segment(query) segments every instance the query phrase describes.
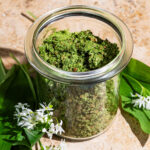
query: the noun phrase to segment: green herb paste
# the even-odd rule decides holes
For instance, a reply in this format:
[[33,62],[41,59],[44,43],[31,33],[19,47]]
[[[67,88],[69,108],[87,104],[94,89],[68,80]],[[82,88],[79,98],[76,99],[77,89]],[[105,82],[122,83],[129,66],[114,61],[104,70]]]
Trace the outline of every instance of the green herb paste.
[[[118,106],[118,76],[104,82],[91,85],[77,85],[79,86],[68,85],[49,80],[40,76],[38,80],[40,84],[39,89],[39,99],[49,102],[50,100],[53,105],[55,110],[55,116],[62,120],[63,120],[63,127],[65,131],[65,135],[70,137],[83,138],[89,137],[97,134],[103,131],[110,123],[114,117],[116,113]],[[39,47],[39,52],[42,58],[49,63],[54,66],[63,70],[68,71],[80,72],[87,71],[99,68],[105,65],[115,58],[119,51],[119,49],[116,44],[112,44],[107,40],[103,40],[98,37],[94,36],[90,30],[84,31],[71,33],[66,30],[61,31],[54,31],[48,38],[44,39],[43,43]]]
[[115,58],[119,51],[119,49],[116,44],[114,44],[110,43],[107,39],[103,40],[98,37],[93,35],[91,31],[89,30],[78,32],[76,32],[72,33],[67,30],[64,30],[60,31],[56,31],[49,35],[49,37],[44,40],[41,46],[39,46],[39,52],[41,57],[46,61],[52,65],[56,67],[66,71],[77,72],[82,72],[96,69],[101,67],[105,65]]

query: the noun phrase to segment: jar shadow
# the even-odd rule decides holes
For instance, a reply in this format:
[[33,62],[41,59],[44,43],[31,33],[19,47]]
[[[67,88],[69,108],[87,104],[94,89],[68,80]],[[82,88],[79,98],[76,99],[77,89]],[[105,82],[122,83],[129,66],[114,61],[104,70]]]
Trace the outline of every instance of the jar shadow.
[[[63,138],[64,140],[64,138],[61,137],[57,135],[53,135],[53,140],[57,141],[61,141]],[[65,142],[77,143],[82,142],[84,141],[77,141],[69,139],[65,139],[65,140]],[[45,134],[44,137],[47,138],[49,137]]]
[[0,57],[4,58],[9,57],[11,57],[9,55],[10,53],[14,54],[14,55],[19,57],[20,56],[24,56],[24,53],[22,52],[17,51],[19,50],[9,49],[11,48],[0,47]]
[[121,112],[122,116],[123,116],[130,126],[131,129],[134,134],[138,139],[142,147],[144,147],[144,146],[148,139],[149,135],[145,133],[142,131],[139,123],[138,120],[136,120],[133,116],[126,112],[120,107]]
[[4,59],[3,60],[3,63],[6,68],[9,69],[15,64],[15,60],[14,62],[13,58],[10,57],[10,54],[13,54],[21,63],[26,62],[27,62],[27,61],[23,52],[21,52],[18,50],[13,49],[5,47],[0,47],[0,58]]

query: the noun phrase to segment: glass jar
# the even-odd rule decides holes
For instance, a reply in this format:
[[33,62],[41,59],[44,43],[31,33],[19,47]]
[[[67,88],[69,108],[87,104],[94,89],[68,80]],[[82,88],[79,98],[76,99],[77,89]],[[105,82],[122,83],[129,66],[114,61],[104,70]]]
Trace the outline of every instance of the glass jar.
[[[47,102],[51,102],[53,105],[55,110],[55,114],[59,119],[63,120],[63,125],[65,132],[62,136],[70,139],[77,140],[84,140],[92,138],[104,132],[110,125],[113,119],[115,118],[118,107],[119,93],[119,74],[121,71],[128,63],[132,54],[133,47],[133,43],[131,35],[127,27],[120,19],[108,12],[98,8],[80,5],[70,6],[48,12],[35,21],[28,31],[25,41],[25,51],[28,61],[32,65],[34,69],[38,71],[43,78],[39,78],[40,84],[39,91],[41,91],[40,99]],[[91,30],[94,35],[98,36],[103,39],[107,39],[111,42],[117,44],[120,50],[118,55],[109,63],[103,67],[95,70],[84,72],[67,72],[50,65],[41,58],[38,52],[38,47],[42,42],[54,29],[58,31],[61,30],[68,29],[72,32],[78,32],[84,30]]]

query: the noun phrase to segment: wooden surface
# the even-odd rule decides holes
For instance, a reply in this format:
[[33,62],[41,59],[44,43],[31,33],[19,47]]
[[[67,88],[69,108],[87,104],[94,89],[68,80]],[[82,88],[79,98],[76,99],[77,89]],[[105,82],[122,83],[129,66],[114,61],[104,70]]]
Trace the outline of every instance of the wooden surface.
[[[26,61],[24,54],[24,39],[27,30],[32,23],[21,15],[21,12],[25,12],[29,10],[38,16],[46,12],[59,7],[77,4],[82,4],[92,6],[94,6],[105,9],[113,13],[122,19],[128,26],[132,33],[134,41],[134,48],[133,57],[138,59],[149,65],[150,65],[150,17],[150,10],[149,12],[150,4],[150,0],[0,0],[0,55],[3,59],[4,63],[8,69],[14,62],[9,56],[10,52],[14,53],[17,58],[22,62]],[[92,140],[83,142],[75,142],[67,141],[67,146],[68,150],[150,150],[150,140],[149,135],[142,132],[137,121],[133,118],[127,114],[119,110],[117,117],[110,129],[106,132],[100,136]],[[48,138],[43,138],[42,140],[43,144],[47,145],[51,144]],[[59,143],[60,138],[55,138],[54,143]]]

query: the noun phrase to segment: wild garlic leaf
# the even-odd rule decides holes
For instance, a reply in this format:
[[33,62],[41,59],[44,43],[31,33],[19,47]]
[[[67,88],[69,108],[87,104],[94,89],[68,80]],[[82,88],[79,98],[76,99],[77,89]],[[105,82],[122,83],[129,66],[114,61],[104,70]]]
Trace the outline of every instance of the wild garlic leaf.
[[36,100],[36,95],[32,81],[30,76],[26,69],[22,66],[24,65],[21,65],[19,61],[18,61],[14,55],[10,54],[11,56],[17,63],[20,67],[24,73],[26,77],[28,82],[33,95],[34,100]]
[[18,103],[19,101],[22,102],[27,102],[31,105],[30,106],[34,107],[35,103],[33,100],[34,99],[31,89],[30,91],[30,86],[26,77],[24,73],[20,67],[15,65],[11,70],[7,72],[6,78],[0,85],[0,116],[3,113],[5,116],[6,114],[12,116],[14,109],[14,105]]
[[132,104],[131,103],[132,100],[131,99],[127,97],[121,96],[122,102],[122,106],[123,110],[127,111],[129,113],[135,117],[139,122],[141,127],[144,132],[149,134],[150,132],[150,120],[142,109],[134,108]]
[[139,81],[146,82],[146,83],[150,83],[150,67],[145,64],[142,62],[140,62],[140,61],[133,58],[130,60],[130,62],[126,68],[125,68],[123,72],[128,74],[128,75],[132,76]]
[[149,83],[140,81],[140,82],[146,89],[150,91],[150,84]]
[[132,105],[132,100],[131,93],[133,94],[137,93],[142,95],[143,96],[150,96],[150,67],[147,66],[141,62],[137,61],[139,60],[131,59],[130,63],[128,65],[123,71],[121,74],[120,79],[120,90],[121,102],[123,110],[129,113],[135,117],[139,122],[141,127],[144,132],[150,134],[150,111],[143,108],[134,107],[133,103]]
[[127,97],[130,97],[132,95],[129,93],[133,93],[133,89],[132,88],[128,83],[127,79],[121,74],[120,77],[121,78],[120,81],[121,82],[120,87],[120,95],[123,95]]
[[123,72],[122,75],[126,80],[126,81],[128,84],[128,86],[129,84],[132,89],[134,93],[135,92],[136,92],[144,96],[150,95],[149,89],[148,91],[142,84],[140,84],[142,83],[137,80],[132,76],[130,76],[130,75]]
[[11,148],[11,143],[8,142],[3,139],[6,138],[6,139],[9,138],[9,135],[2,135],[2,132],[5,131],[4,124],[3,122],[2,124],[3,117],[0,117],[0,150],[10,150]]
[[2,62],[2,59],[0,57],[0,82],[5,78],[6,72],[6,71]]
[[30,147],[24,146],[26,145],[20,145],[18,142],[18,145],[14,146],[13,147],[11,150],[32,150],[32,148]]
[[7,138],[9,136],[1,135],[0,136],[0,150],[11,150],[11,146],[12,144],[3,140],[3,138]]
[[39,139],[44,135],[42,134],[45,134],[40,131],[33,131],[26,129],[24,129],[26,135],[31,146],[33,146],[38,140],[39,142]]
[[8,102],[5,101],[5,96],[9,86],[10,86],[15,77],[16,67],[15,66],[11,68],[12,69],[8,71],[8,72],[1,83],[0,84],[0,117],[2,113],[6,111],[8,114],[8,109],[5,105],[5,102],[8,106]]
[[[26,139],[24,139],[26,136],[25,131],[23,135],[19,135],[22,129],[18,128],[16,129],[18,130],[11,128],[12,125],[13,127],[16,121],[12,119],[15,117],[13,116],[14,112],[14,104],[15,106],[18,102],[22,102],[25,103],[25,102],[29,103],[32,109],[34,110],[35,108],[35,98],[30,85],[31,85],[31,83],[34,88],[32,81],[32,80],[28,72],[28,67],[25,65],[20,65],[22,64],[18,65],[15,65],[9,70],[7,72],[3,77],[3,80],[1,80],[0,85],[0,150],[3,149],[4,146],[9,145],[8,148],[13,147],[13,149],[19,150],[21,147],[21,150],[25,149],[23,147],[27,147],[29,148],[25,148],[29,150],[31,146],[31,145],[26,137]],[[0,69],[0,74],[3,73],[3,69]],[[4,123],[4,122],[8,124],[7,128]],[[4,119],[9,118],[6,120]]]
[[147,119],[148,117],[150,121],[150,110],[147,110],[145,109],[143,110],[145,114],[147,117]]

